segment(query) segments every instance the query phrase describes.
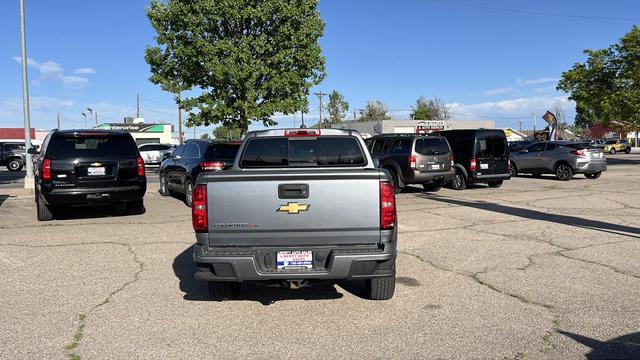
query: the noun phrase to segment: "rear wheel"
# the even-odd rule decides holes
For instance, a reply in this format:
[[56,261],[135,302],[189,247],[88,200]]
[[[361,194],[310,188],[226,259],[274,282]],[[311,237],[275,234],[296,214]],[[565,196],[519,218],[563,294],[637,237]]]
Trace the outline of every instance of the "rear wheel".
[[498,188],[502,186],[503,182],[503,180],[498,180],[500,181],[494,181],[488,182],[488,186],[492,188]]
[[167,196],[170,195],[170,191],[169,191],[166,177],[164,173],[161,173],[159,177],[160,187],[159,193],[163,196]]
[[629,147],[627,147],[624,152],[627,154],[629,154],[631,152],[631,148]]
[[232,282],[208,282],[208,292],[211,299],[215,301],[233,300],[237,298],[240,291],[241,285],[240,283]]
[[616,154],[616,150],[615,148],[611,148],[609,152],[611,155],[615,155]]
[[192,206],[193,186],[191,181],[189,180],[187,180],[185,184],[185,202],[188,207],[190,207]]
[[572,179],[573,177],[573,171],[571,167],[567,164],[565,163],[561,163],[557,165],[556,166],[555,172],[557,179],[564,181],[568,181]]
[[451,188],[455,190],[464,190],[466,187],[466,180],[464,176],[460,171],[456,170],[455,173],[453,180],[451,182]]
[[38,221],[49,221],[53,220],[53,214],[49,206],[44,203],[43,200],[39,194],[36,195],[37,218]]
[[7,165],[7,169],[12,172],[18,172],[18,171],[22,170],[23,166],[24,165],[22,161],[18,159],[12,159]]
[[585,177],[588,179],[596,179],[600,177],[602,173],[603,172],[598,172],[594,173],[585,173]]
[[512,163],[510,166],[509,170],[511,178],[512,177],[516,177],[518,174],[517,168],[515,164]]
[[128,214],[143,214],[145,211],[144,203],[143,199],[136,199],[138,200],[131,201],[127,203],[126,204],[126,209]]
[[373,300],[388,300],[392,298],[394,294],[395,288],[395,276],[386,276],[388,277],[383,277],[368,279],[366,283],[367,293],[368,299]]
[[442,188],[442,184],[438,182],[439,183],[429,183],[423,184],[423,187],[425,191],[433,192],[437,192],[438,191]]

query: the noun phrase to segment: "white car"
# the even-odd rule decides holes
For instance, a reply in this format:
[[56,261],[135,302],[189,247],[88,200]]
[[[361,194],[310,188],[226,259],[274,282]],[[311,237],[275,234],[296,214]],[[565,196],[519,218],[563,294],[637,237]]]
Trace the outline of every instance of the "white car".
[[146,164],[160,164],[164,159],[165,153],[171,153],[174,149],[176,145],[164,144],[143,144],[138,147],[141,156]]

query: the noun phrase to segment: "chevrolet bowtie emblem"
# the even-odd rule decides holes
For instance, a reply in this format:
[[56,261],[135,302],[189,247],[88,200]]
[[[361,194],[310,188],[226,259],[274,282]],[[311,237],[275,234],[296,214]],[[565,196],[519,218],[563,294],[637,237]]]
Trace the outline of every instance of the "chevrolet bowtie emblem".
[[296,202],[290,202],[286,204],[288,205],[283,205],[279,207],[277,211],[280,212],[286,212],[289,214],[298,214],[302,211],[306,211],[309,209],[310,205],[306,204],[300,204]]
[[101,166],[102,164],[98,162],[94,162],[96,163],[92,163],[91,166],[94,167]]

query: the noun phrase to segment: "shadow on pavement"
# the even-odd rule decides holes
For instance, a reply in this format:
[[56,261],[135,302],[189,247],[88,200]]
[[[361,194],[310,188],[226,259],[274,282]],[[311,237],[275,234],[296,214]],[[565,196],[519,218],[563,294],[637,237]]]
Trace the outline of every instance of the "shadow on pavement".
[[558,333],[562,334],[592,349],[586,356],[585,354],[586,359],[640,359],[640,332],[633,333],[629,334],[603,342],[603,341],[572,333],[563,331],[558,331]]
[[0,171],[0,185],[14,184],[23,180],[27,172],[23,171],[15,172],[5,171]]
[[623,158],[624,154],[618,157],[614,157],[613,155],[607,157],[607,165],[611,166],[620,165],[636,165],[640,164],[640,159],[636,158],[632,159],[624,157]]
[[56,207],[53,209],[54,213],[54,220],[72,220],[96,218],[117,217],[141,215],[147,211],[144,208],[140,211],[136,213],[129,213],[124,205],[120,204],[105,205],[100,204],[89,206],[85,206],[73,207],[69,206],[65,207]]
[[11,198],[15,196],[7,195],[0,195],[0,205],[1,207],[3,203],[9,198]]
[[[293,300],[329,300],[342,298],[343,294],[339,293],[334,285],[329,283],[320,283],[316,285],[295,290],[274,286],[267,286],[261,283],[253,282],[244,282],[241,290],[238,299],[233,301],[256,301],[266,306],[280,301]],[[206,282],[196,280],[194,276],[197,270],[192,256],[194,245],[187,248],[174,259],[173,266],[174,273],[180,282],[180,289],[184,294],[183,299],[193,301],[210,301]],[[360,291],[357,284],[350,284],[341,286],[345,290],[358,295]]]
[[595,220],[572,216],[546,213],[534,210],[520,208],[481,201],[469,201],[435,196],[422,196],[423,198],[450,204],[490,211],[502,214],[506,214],[532,220],[539,220],[588,229],[593,230],[640,239],[640,228],[616,224]]

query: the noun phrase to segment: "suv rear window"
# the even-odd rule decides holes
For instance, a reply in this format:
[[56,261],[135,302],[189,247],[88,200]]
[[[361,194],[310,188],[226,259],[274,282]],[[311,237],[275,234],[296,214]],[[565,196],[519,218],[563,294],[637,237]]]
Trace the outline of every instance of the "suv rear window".
[[131,137],[122,135],[102,134],[84,135],[79,136],[69,135],[70,136],[61,135],[53,136],[50,142],[49,147],[50,151],[49,156],[53,159],[65,159],[83,157],[135,157],[137,154],[137,147]]
[[505,138],[495,135],[488,135],[483,138],[478,138],[476,151],[479,158],[498,157],[506,155],[506,143]]
[[445,138],[437,137],[431,137],[427,138],[420,138],[416,139],[415,146],[415,152],[422,155],[436,155],[447,154],[450,152],[450,148]]
[[208,146],[204,154],[204,158],[211,159],[235,159],[237,153],[239,148],[240,144],[213,144]]
[[348,137],[322,137],[318,138],[291,139],[285,138],[258,138],[250,140],[247,144],[240,162],[241,167],[250,168],[277,167],[333,166],[365,166],[366,162],[363,152],[356,138]]

